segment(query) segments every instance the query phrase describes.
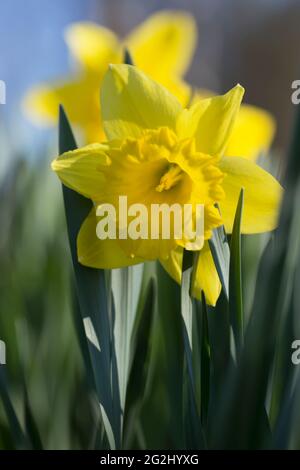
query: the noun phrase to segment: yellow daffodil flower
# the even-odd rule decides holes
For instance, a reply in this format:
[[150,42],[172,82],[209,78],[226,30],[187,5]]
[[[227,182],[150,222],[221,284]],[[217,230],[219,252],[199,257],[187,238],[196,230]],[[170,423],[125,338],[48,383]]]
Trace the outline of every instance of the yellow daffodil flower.
[[191,61],[196,44],[197,35],[195,23],[193,17],[187,13],[179,11],[160,11],[150,17],[143,23],[135,29],[121,42],[111,30],[92,23],[75,23],[66,29],[65,37],[67,45],[79,68],[76,74],[48,85],[35,86],[26,96],[24,102],[24,110],[34,123],[41,125],[55,125],[57,121],[59,104],[63,105],[72,123],[80,128],[84,133],[85,143],[100,141],[104,137],[99,99],[100,87],[105,72],[110,63],[123,63],[124,51],[126,46],[133,56],[135,64],[151,77],[168,88],[179,100],[184,107],[188,102],[191,94],[190,88],[182,79]]
[[[64,184],[94,201],[94,208],[80,229],[77,242],[79,262],[90,267],[107,269],[132,265],[150,259],[158,259],[170,275],[180,284],[182,258],[185,240],[100,240],[96,235],[96,208],[107,202],[115,204],[119,195],[126,195],[131,203],[143,203],[147,206],[154,203],[183,204],[197,201],[205,206],[204,243],[199,255],[193,287],[193,293],[198,299],[203,289],[209,304],[215,305],[222,287],[207,243],[213,229],[224,223],[227,232],[231,233],[237,203],[241,187],[245,190],[242,233],[257,233],[273,230],[276,225],[278,208],[283,190],[273,177],[250,160],[239,157],[225,157],[239,111],[244,90],[239,84],[223,96],[216,96],[199,101],[185,110],[176,97],[135,67],[126,65],[111,65],[104,78],[101,94],[102,117],[107,141],[102,144],[92,144],[64,154],[53,161],[52,167]],[[216,202],[219,206],[221,214],[215,207]]]

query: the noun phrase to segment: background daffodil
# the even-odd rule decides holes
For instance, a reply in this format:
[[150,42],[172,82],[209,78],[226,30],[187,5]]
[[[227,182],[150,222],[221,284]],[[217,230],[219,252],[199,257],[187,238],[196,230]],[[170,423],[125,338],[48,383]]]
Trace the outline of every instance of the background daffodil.
[[[280,185],[273,177],[250,160],[239,157],[232,158],[225,155],[238,114],[244,91],[240,84],[222,96],[216,96],[198,101],[189,108],[184,109],[176,97],[135,67],[126,65],[111,65],[104,78],[101,95],[102,116],[107,142],[103,144],[93,144],[60,156],[52,163],[52,167],[64,184],[83,195],[93,200],[95,207],[104,202],[115,204],[119,195],[127,195],[130,202],[146,203],[196,202],[205,206],[205,230],[202,250],[199,255],[192,293],[198,297],[203,289],[209,304],[215,305],[221,286],[207,242],[214,228],[224,223],[227,232],[231,233],[237,203],[241,187],[245,188],[245,201],[241,233],[257,233],[272,230],[276,227],[277,212],[282,190]],[[78,258],[81,263],[88,266],[108,269],[135,264],[149,259],[159,259],[166,270],[177,282],[181,281],[182,250],[186,247],[184,240],[128,240],[99,240],[96,235],[96,217],[94,208],[80,229],[78,237]],[[218,203],[221,213],[214,206]]]
[[129,49],[134,58],[135,64],[153,78],[171,90],[185,107],[191,95],[190,88],[182,79],[191,61],[195,49],[197,36],[196,27],[193,17],[189,13],[178,11],[161,11],[154,14],[136,28],[122,42],[111,30],[93,23],[84,22],[73,24],[65,30],[65,38],[68,48],[78,67],[75,74],[48,85],[44,84],[33,88],[26,96],[24,102],[24,108],[26,113],[35,123],[48,125],[57,123],[58,111],[58,105],[62,104],[66,110],[72,123],[78,126],[84,133],[86,143],[98,141],[104,136],[101,118],[99,95],[101,82],[109,63],[118,63],[123,62],[125,46]]
[[[191,87],[182,79],[192,59],[197,40],[196,24],[192,16],[185,12],[175,11],[161,11],[151,16],[136,28],[121,42],[111,30],[93,23],[74,23],[66,29],[65,38],[69,50],[77,65],[75,74],[50,84],[45,84],[34,87],[25,97],[24,108],[27,115],[36,123],[42,125],[56,125],[57,121],[59,103],[64,106],[72,123],[83,131],[85,143],[90,143],[100,140],[104,137],[99,98],[99,92],[103,77],[109,63],[123,63],[124,47],[128,48],[132,54],[136,65],[154,79],[170,90],[179,100],[184,107],[188,104],[193,93]],[[241,155],[254,161],[262,153],[268,150],[273,139],[275,128],[274,118],[267,112],[254,106],[242,105],[239,112],[228,146],[227,155],[237,156]],[[196,92],[193,102],[213,94],[209,91]]]
[[[242,104],[235,122],[226,150],[226,156],[237,156],[241,155],[245,158],[255,161],[262,155],[268,152],[273,140],[275,134],[276,126],[275,120],[271,114],[265,110],[255,106],[247,104]],[[195,95],[193,99],[193,103],[206,98],[214,96],[214,94],[209,90],[199,90]]]

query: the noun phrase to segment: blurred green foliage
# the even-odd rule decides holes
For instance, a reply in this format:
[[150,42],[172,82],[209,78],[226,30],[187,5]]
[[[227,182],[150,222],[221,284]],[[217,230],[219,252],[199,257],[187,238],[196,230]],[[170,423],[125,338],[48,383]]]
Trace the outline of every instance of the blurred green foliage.
[[[0,284],[0,337],[6,344],[7,366],[1,366],[1,372],[5,373],[10,398],[15,408],[20,421],[25,422],[25,389],[45,448],[79,448],[90,445],[91,435],[84,431],[86,425],[90,429],[94,420],[93,415],[92,403],[72,320],[72,279],[70,275],[69,249],[67,243],[60,188],[50,171],[48,162],[33,166],[21,158],[16,158],[2,179],[1,188],[0,215],[1,219],[0,248],[1,279]],[[0,423],[0,448],[14,448],[16,443],[8,424],[4,411],[1,406]]]
[[[217,246],[216,253],[220,267],[228,275],[229,299],[223,292],[215,308],[206,307],[204,296],[201,302],[191,299],[188,292],[194,260],[185,254],[182,287],[175,284],[161,267],[153,263],[146,264],[143,271],[133,268],[106,273],[82,268],[76,261],[73,244],[74,282],[68,237],[72,245],[80,219],[89,209],[89,203],[65,193],[65,208],[74,210],[69,218],[67,234],[61,189],[47,162],[31,165],[20,157],[13,160],[1,181],[0,214],[1,218],[0,247],[0,337],[7,345],[7,365],[0,368],[0,448],[92,449],[107,448],[111,439],[107,423],[103,422],[103,408],[113,423],[112,432],[117,447],[155,449],[204,448],[251,449],[269,448],[300,449],[299,368],[291,363],[292,342],[300,337],[299,307],[300,239],[299,199],[300,195],[300,120],[299,116],[288,161],[284,184],[286,189],[278,229],[270,236],[241,237],[239,227],[242,214],[242,193],[236,216],[235,227],[232,237]],[[101,355],[86,338],[82,320],[89,316],[101,348]],[[68,138],[60,144],[68,147]],[[101,415],[99,401],[103,407]]]

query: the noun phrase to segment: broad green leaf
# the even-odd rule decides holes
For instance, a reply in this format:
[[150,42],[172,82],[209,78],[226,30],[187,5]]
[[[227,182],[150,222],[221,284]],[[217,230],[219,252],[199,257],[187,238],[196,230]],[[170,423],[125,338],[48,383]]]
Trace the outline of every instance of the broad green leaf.
[[[155,388],[157,388],[158,380],[162,381],[162,386],[165,392],[165,401],[160,413],[164,418],[162,422],[164,432],[168,432],[172,448],[178,449],[182,447],[184,441],[183,428],[183,364],[184,352],[182,332],[182,321],[180,305],[180,287],[166,272],[158,262],[157,265],[158,308],[156,331],[156,343],[154,343],[154,364],[156,371],[155,382]],[[169,420],[168,417],[167,410],[169,414]]]
[[125,447],[127,448],[131,440],[134,436],[132,434],[132,428],[138,428],[139,419],[149,380],[150,375],[151,339],[153,332],[154,318],[156,306],[156,293],[155,280],[151,278],[146,291],[144,304],[140,310],[135,322],[132,337],[132,356],[126,397],[125,416],[125,430],[124,435],[126,440]]
[[218,402],[222,395],[222,387],[223,383],[226,378],[232,359],[230,340],[231,333],[228,306],[228,301],[225,295],[224,291],[222,291],[215,308],[207,306],[208,327],[209,331],[211,358],[211,366],[213,373],[213,380],[212,384],[213,390],[210,391],[210,396],[213,396]]
[[135,320],[141,287],[143,274],[143,264],[130,267],[112,270],[111,275],[111,284],[113,295],[115,310],[115,318],[113,319],[114,331],[114,340],[118,372],[121,408],[124,411],[131,353],[131,347],[132,333]]
[[[121,411],[119,391],[117,387],[118,382],[116,364],[114,360],[115,354],[114,346],[111,340],[112,336],[108,307],[108,298],[104,271],[85,267],[79,264],[77,257],[76,241],[78,232],[84,220],[92,208],[92,202],[66,187],[63,187],[64,200],[68,231],[73,264],[75,275],[76,287],[85,333],[87,337],[96,388],[102,416],[109,443],[111,448],[119,448],[121,444]],[[60,111],[59,134],[59,149],[60,153],[75,149],[76,145],[72,132],[65,114],[61,107]]]
[[89,352],[88,343],[84,328],[83,322],[82,321],[78,299],[76,292],[75,286],[73,280],[72,287],[72,308],[71,310],[73,323],[74,325],[81,353],[85,367],[85,371],[89,387],[96,392],[95,380],[94,379],[93,369]]
[[186,444],[188,448],[204,448],[204,440],[199,413],[197,407],[194,370],[193,367],[193,343],[192,339],[193,333],[193,311],[195,308],[195,304],[190,295],[192,274],[196,265],[194,253],[184,250],[182,269],[181,294],[181,303],[182,329],[186,368],[188,377],[184,383],[185,387],[184,404],[185,402],[184,419],[186,439]]

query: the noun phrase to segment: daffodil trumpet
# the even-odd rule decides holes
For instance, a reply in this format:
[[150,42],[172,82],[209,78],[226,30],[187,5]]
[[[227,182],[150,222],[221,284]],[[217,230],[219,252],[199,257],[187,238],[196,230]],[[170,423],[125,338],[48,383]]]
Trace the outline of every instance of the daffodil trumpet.
[[[197,263],[193,277],[192,294],[199,298],[203,290],[209,305],[215,305],[221,290],[221,286],[208,243],[214,229],[223,224],[227,232],[231,233],[238,199],[241,188],[245,190],[243,218],[241,226],[241,233],[258,233],[272,230],[276,227],[278,210],[283,190],[275,178],[250,160],[240,157],[227,157],[226,153],[240,109],[244,88],[238,85],[224,95],[200,100],[185,109],[174,95],[135,67],[123,64],[110,66],[104,78],[101,93],[102,119],[107,140],[102,143],[95,143],[61,155],[52,163],[52,167],[64,184],[93,201],[94,207],[80,229],[77,240],[78,260],[84,265],[97,268],[108,269],[132,265],[156,258],[177,282],[181,283],[183,250],[189,248],[190,238],[151,239],[98,239],[96,232],[98,207],[108,203],[117,208],[119,197],[127,195],[128,205],[141,204],[150,209],[152,204],[180,205],[191,204],[193,208],[198,204],[203,205],[204,217],[203,240],[198,250]],[[116,213],[116,223],[119,229],[123,226],[122,217]]]

